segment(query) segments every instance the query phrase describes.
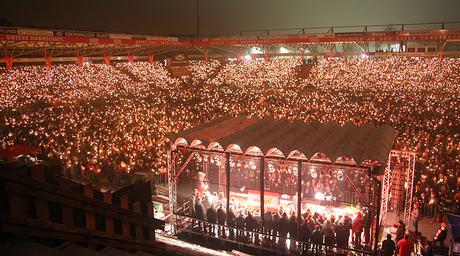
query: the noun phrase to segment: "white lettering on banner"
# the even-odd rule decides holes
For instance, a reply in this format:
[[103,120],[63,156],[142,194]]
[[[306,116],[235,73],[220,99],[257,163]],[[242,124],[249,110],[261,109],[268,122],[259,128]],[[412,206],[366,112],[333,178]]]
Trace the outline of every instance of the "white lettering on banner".
[[418,33],[394,33],[393,35],[388,33],[366,33],[362,34],[358,33],[345,33],[335,37],[333,33],[321,34],[304,34],[285,36],[237,37],[213,38],[201,38],[190,41],[178,41],[178,38],[168,37],[147,37],[151,40],[146,40],[137,38],[123,39],[119,38],[115,39],[101,37],[97,37],[97,34],[89,32],[56,32],[55,36],[46,34],[50,31],[32,30],[22,30],[22,33],[45,33],[43,34],[13,34],[16,30],[8,30],[8,28],[0,28],[0,36],[3,40],[20,41],[66,42],[86,42],[106,44],[134,44],[143,45],[145,44],[171,46],[192,46],[194,45],[201,46],[211,45],[220,46],[240,44],[240,45],[298,43],[323,42],[329,42],[388,41],[449,40],[460,39],[460,31],[444,33],[438,32],[437,34],[428,32],[424,34]]
[[17,32],[17,34],[21,35],[38,36],[54,36],[53,31],[41,30],[22,29],[21,29],[18,29]]
[[4,28],[0,27],[0,33],[3,34],[17,34],[17,32],[18,32],[16,28]]
[[131,39],[131,35],[121,34],[109,34],[109,38],[116,39]]
[[38,36],[20,35],[7,35],[6,38],[7,40],[24,41],[47,41],[58,42],[62,42],[64,41],[62,37],[46,36]]
[[95,33],[89,32],[65,32],[64,36],[65,35],[67,37],[95,37]]

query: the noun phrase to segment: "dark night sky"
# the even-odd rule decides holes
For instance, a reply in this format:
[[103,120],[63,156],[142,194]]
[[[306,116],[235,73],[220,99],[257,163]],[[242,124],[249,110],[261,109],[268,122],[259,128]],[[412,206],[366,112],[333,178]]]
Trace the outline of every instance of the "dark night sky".
[[[315,1],[309,0],[200,0],[201,34],[210,35],[225,35],[238,34],[240,30],[275,28],[348,25],[373,24],[405,23],[451,21],[460,21],[460,0],[319,0]],[[83,30],[133,33],[159,35],[166,35],[174,33],[189,34],[196,33],[196,0],[167,0],[163,1],[149,0],[0,0],[0,18],[9,20],[14,26],[31,27],[48,27]]]

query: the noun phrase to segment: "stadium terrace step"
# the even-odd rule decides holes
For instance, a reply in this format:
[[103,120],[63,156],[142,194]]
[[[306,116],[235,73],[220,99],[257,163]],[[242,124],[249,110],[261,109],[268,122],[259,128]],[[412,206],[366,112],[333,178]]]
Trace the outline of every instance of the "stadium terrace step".
[[313,66],[313,64],[304,64],[299,66],[297,71],[298,77],[300,80],[304,80],[309,78],[310,76],[310,72]]

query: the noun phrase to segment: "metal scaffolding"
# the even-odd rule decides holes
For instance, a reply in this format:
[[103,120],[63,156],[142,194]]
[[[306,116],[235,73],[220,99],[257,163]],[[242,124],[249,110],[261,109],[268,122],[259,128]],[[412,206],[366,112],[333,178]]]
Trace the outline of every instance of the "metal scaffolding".
[[413,187],[415,168],[415,162],[416,156],[415,152],[400,151],[400,156],[408,160],[408,165],[406,168],[406,173],[405,177],[406,177],[405,183],[406,193],[405,201],[404,214],[404,219],[405,223],[409,223],[411,210],[412,210],[412,203]]
[[[226,180],[222,184],[225,188],[227,198],[230,198],[230,189],[231,157],[246,157],[246,155],[236,153],[226,152],[224,156],[221,152],[217,152],[206,149],[179,147],[176,148],[168,147],[168,163],[170,212],[174,217],[175,232],[179,231],[179,227],[178,220],[183,220],[183,215],[188,213],[184,213],[182,208],[178,203],[179,194],[177,190],[180,185],[178,181],[181,172],[195,155],[199,155],[205,152],[225,157],[222,163],[224,163]],[[258,172],[260,187],[256,190],[260,190],[260,208],[262,213],[265,212],[264,200],[265,188],[266,169],[267,161],[271,161],[289,162],[297,167],[297,178],[296,193],[302,195],[302,179],[303,175],[306,171],[302,164],[308,164],[308,166],[327,166],[331,168],[340,168],[343,170],[344,178],[352,188],[353,192],[359,195],[358,203],[370,208],[370,212],[375,218],[380,219],[378,210],[380,207],[378,204],[370,203],[379,201],[380,195],[380,185],[377,179],[370,179],[376,182],[377,193],[372,193],[372,198],[365,198],[358,189],[354,186],[353,181],[348,178],[347,171],[358,170],[364,172],[370,172],[370,167],[338,165],[329,163],[322,163],[299,159],[286,160],[273,157],[257,156],[250,156],[260,161],[260,166]],[[303,196],[299,196],[296,200],[298,205],[296,214],[299,220],[302,214],[301,203]],[[379,225],[372,224],[371,230],[373,235],[379,233]],[[226,200],[225,208],[229,211],[230,204],[230,200]],[[262,226],[264,226],[264,214],[260,214]],[[372,247],[376,249],[377,241],[371,241]],[[179,155],[184,157],[188,156],[185,161],[181,161]],[[301,223],[298,222],[298,229]],[[378,207],[373,210],[372,207]],[[368,184],[372,187],[374,185]]]
[[176,167],[175,159],[175,152],[171,149],[171,145],[169,143],[167,151],[168,178],[169,198],[169,209],[172,214],[177,208],[177,187],[175,173],[175,165]]
[[[392,150],[385,171],[382,183],[382,193],[381,216],[382,224],[386,225],[387,213],[391,212],[403,213],[403,220],[405,224],[409,223],[411,210],[412,210],[413,187],[415,168],[416,156],[415,152],[396,150]],[[398,202],[403,202],[405,206],[400,208]],[[401,183],[401,176],[405,180]],[[390,207],[391,204],[394,207]]]
[[380,223],[383,225],[387,224],[386,223],[388,208],[389,199],[390,185],[391,170],[390,165],[391,161],[391,157],[389,157],[385,170],[382,182],[382,190],[381,195],[382,195],[380,211],[381,212]]

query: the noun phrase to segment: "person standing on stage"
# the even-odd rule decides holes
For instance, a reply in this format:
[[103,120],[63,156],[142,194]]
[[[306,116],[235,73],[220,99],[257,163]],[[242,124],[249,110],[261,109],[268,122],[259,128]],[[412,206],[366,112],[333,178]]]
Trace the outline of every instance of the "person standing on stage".
[[371,229],[373,218],[372,214],[371,213],[368,209],[364,217],[364,238],[366,246],[370,246],[371,240]]
[[354,221],[352,226],[353,240],[353,244],[356,246],[361,246],[362,242],[361,240],[361,236],[363,231],[364,225],[364,220],[362,217],[361,212],[358,212],[357,216]]
[[208,191],[209,187],[205,180],[205,178],[206,174],[202,172],[198,172],[197,175],[195,183],[195,189],[197,192],[199,196],[201,196],[205,195]]

